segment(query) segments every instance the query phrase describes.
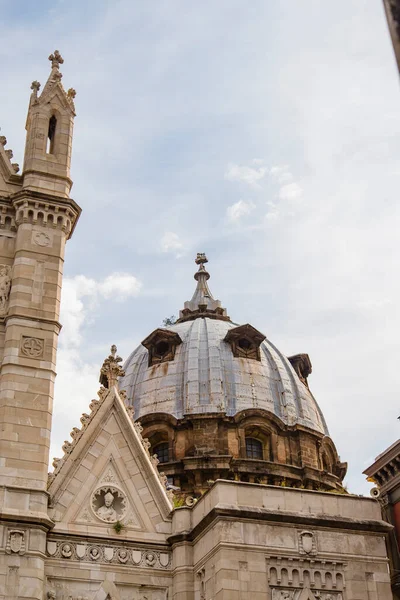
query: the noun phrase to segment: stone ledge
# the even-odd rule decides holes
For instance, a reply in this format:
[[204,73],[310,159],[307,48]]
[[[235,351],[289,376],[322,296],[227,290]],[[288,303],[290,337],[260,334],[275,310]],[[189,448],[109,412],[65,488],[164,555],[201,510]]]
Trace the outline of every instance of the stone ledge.
[[175,544],[181,542],[190,542],[194,541],[211,525],[222,519],[233,519],[237,521],[247,520],[266,521],[274,523],[283,523],[287,525],[291,524],[305,526],[339,529],[387,534],[394,528],[386,522],[379,520],[374,520],[352,519],[347,517],[335,516],[320,514],[312,514],[308,515],[285,511],[274,510],[257,507],[250,507],[246,506],[238,507],[234,505],[224,504],[221,503],[216,505],[190,532],[173,535],[167,538],[170,544]]

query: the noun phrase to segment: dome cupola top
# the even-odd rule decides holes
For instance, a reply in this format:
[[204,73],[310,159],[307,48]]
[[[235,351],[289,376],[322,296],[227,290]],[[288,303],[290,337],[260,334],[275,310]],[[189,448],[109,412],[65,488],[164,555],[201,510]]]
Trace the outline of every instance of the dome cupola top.
[[207,282],[210,276],[204,265],[209,261],[204,253],[198,253],[195,262],[199,267],[198,271],[194,274],[194,279],[198,282],[195,291],[191,300],[184,303],[184,307],[180,312],[178,323],[193,320],[200,317],[205,319],[205,317],[227,321],[231,321],[225,308],[222,308],[220,300],[214,299]]

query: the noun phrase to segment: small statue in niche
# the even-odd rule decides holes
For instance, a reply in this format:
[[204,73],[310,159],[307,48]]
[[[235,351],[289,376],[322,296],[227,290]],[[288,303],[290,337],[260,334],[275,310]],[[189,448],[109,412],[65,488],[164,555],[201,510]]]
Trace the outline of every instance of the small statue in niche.
[[95,513],[103,520],[109,522],[113,522],[117,521],[117,515],[116,511],[113,507],[114,500],[114,496],[111,492],[107,492],[104,496],[104,505],[99,508]]
[[0,315],[4,315],[7,310],[7,306],[10,292],[11,284],[11,275],[10,277],[11,270],[10,266],[6,265],[0,265]]

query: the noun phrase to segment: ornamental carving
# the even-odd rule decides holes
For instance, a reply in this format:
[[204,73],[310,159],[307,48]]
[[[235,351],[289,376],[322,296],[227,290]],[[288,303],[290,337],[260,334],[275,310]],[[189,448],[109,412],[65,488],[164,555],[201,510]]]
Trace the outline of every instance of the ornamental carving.
[[97,518],[106,523],[115,523],[122,520],[126,514],[127,508],[127,500],[125,494],[118,488],[114,486],[102,486],[96,490],[92,495],[91,504],[92,509]]
[[307,531],[298,532],[299,550],[299,554],[317,555],[316,538],[313,532]]
[[341,592],[325,592],[321,590],[300,589],[294,590],[284,590],[280,589],[272,588],[272,600],[343,600],[343,596]]
[[79,215],[78,211],[72,207],[33,200],[24,198],[14,200],[13,204],[15,209],[15,221],[18,226],[23,223],[30,223],[34,225],[38,225],[52,229],[57,229],[62,230],[69,238],[73,227]]
[[47,540],[47,553],[50,557],[63,559],[71,561],[85,561],[89,562],[135,566],[142,568],[154,568],[166,570],[171,568],[171,554],[157,549],[145,549],[141,548],[116,545],[90,544],[84,542],[60,541]]
[[21,555],[25,553],[26,548],[25,539],[25,531],[16,529],[12,529],[8,531],[8,534],[6,548],[6,552],[9,554],[13,553]]
[[44,339],[26,336],[22,336],[21,347],[21,354],[27,357],[35,359],[42,358],[44,354]]
[[8,303],[10,294],[11,286],[11,266],[2,264],[0,267],[0,316],[6,315],[8,308]]
[[[345,564],[341,562],[335,562],[304,557],[298,560],[290,557],[274,556],[267,558],[267,569],[268,581],[272,594],[272,600],[310,600],[343,600],[342,596],[345,585],[344,570]],[[304,594],[308,591],[308,596]]]
[[46,247],[50,246],[51,242],[51,240],[49,236],[44,232],[38,231],[34,231],[32,235],[32,240],[34,244],[39,246],[42,247]]

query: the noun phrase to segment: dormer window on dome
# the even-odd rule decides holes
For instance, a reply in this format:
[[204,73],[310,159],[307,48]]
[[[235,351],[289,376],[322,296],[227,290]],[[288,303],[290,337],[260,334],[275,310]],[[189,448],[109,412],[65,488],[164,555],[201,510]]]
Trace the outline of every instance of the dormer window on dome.
[[312,370],[312,365],[308,354],[304,353],[288,357],[288,359],[302,383],[308,388],[308,384],[307,377],[311,374]]
[[158,328],[147,337],[146,339],[142,341],[142,345],[148,350],[148,365],[149,367],[157,364],[174,360],[176,349],[178,345],[182,343],[180,336],[175,332],[166,329]]
[[261,361],[260,346],[261,344],[267,337],[264,335],[249,324],[246,324],[229,330],[224,339],[224,341],[230,344],[232,349],[233,355],[236,357],[248,358]]

